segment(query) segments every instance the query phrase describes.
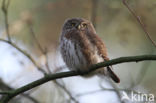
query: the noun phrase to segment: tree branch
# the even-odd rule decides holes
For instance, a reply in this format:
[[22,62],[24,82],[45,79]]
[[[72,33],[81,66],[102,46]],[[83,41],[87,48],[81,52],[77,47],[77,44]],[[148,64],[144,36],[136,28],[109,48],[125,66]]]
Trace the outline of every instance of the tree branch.
[[[75,96],[79,97],[87,95],[91,95],[95,93],[106,91],[116,92],[115,91],[117,90],[110,88],[106,88],[102,87],[102,88],[97,90],[91,91],[84,93],[80,93]],[[138,92],[132,89],[126,88],[127,89],[117,88],[120,92],[124,91],[128,92],[132,92],[133,90],[134,93],[138,93]]]
[[54,79],[54,83],[58,86],[65,91],[66,95],[67,93],[69,97],[73,102],[74,100],[74,103],[80,103],[75,99],[77,98],[73,97],[69,90],[63,85],[58,82],[55,80]]
[[6,91],[2,91],[1,90],[0,95],[7,95],[11,93],[7,91]]
[[29,59],[34,65],[36,67],[37,67],[38,70],[43,73],[46,74],[46,72],[40,67],[38,65],[34,59],[33,60],[32,56],[22,49],[17,46],[17,45],[10,41],[6,40],[0,38],[0,42],[1,41],[10,45],[16,49]]
[[[42,78],[26,85],[22,87],[15,90],[10,91],[10,94],[8,95],[4,95],[0,101],[0,103],[6,103],[14,97],[20,94],[21,93],[22,93],[31,89],[47,82],[51,80],[54,80],[62,78],[75,76],[82,75],[82,74],[82,73],[74,71],[67,71],[69,72],[64,72],[52,74],[48,74],[46,75]],[[131,62],[136,62],[148,60],[156,60],[156,55],[139,55],[141,56],[136,56],[122,57],[114,59],[100,63],[93,65],[90,67],[88,72],[84,73],[83,74],[83,75],[87,74],[99,68],[108,66],[122,63]]]
[[92,8],[91,16],[91,20],[95,28],[96,28],[97,24],[96,26],[97,18],[97,12],[98,4],[98,0],[93,0],[91,1],[92,5],[92,6],[91,10]]
[[[46,53],[48,53],[46,48],[43,49],[43,48],[40,43],[36,36],[34,31],[33,28],[32,21],[31,23],[29,22],[27,23],[29,30],[30,28],[30,32],[39,49],[43,55],[44,55],[46,59],[46,63],[45,64],[46,68],[48,71],[48,73],[52,74],[52,73],[49,66],[48,59],[48,54]],[[73,102],[74,100],[74,103],[78,103],[78,101],[74,98],[70,92],[66,87],[55,80],[56,81],[53,81],[55,84],[63,90],[65,91],[63,92],[67,92],[66,93]],[[58,71],[58,68],[57,69]]]
[[6,34],[9,42],[10,41],[11,43],[11,39],[9,29],[8,16],[8,9],[10,2],[10,0],[3,0],[2,3],[2,10],[4,14],[5,24],[6,30]]
[[145,26],[140,17],[141,16],[137,16],[134,11],[130,8],[127,2],[127,0],[122,0],[123,3],[134,17],[140,25],[143,30],[147,36],[148,38],[156,48],[156,44],[148,32]]
[[[15,89],[9,86],[5,83],[4,83],[3,79],[2,81],[0,77],[0,86],[1,90],[2,90],[4,91],[0,91],[0,95],[9,95],[13,89],[14,91]],[[34,98],[29,95],[31,94],[26,93],[28,94],[24,93],[21,93],[20,96],[22,96],[30,100],[34,103],[39,103],[39,101]]]
[[48,62],[48,54],[46,53],[48,53],[46,48],[43,49],[38,39],[37,38],[33,29],[33,27],[32,23],[30,23],[28,22],[27,24],[31,34],[38,47],[41,52],[45,57],[46,58],[46,62],[45,65],[48,71],[48,73],[51,73],[50,68]]

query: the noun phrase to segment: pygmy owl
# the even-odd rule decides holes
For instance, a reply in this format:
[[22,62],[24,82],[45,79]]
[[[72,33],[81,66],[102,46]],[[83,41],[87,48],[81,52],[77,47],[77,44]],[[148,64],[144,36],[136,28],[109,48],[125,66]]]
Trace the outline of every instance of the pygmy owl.
[[[81,18],[72,18],[67,20],[66,20],[64,24],[62,29],[62,33],[60,39],[60,50],[64,61],[69,69],[72,70],[80,71],[82,73],[88,71],[89,67],[94,64],[98,64],[97,63],[109,60],[108,56],[107,58],[107,53],[106,48],[103,42],[96,33],[96,32],[92,24],[92,23],[85,19]],[[121,82],[120,81],[119,79],[113,71],[111,66],[109,66],[107,67],[98,69],[92,73],[93,75],[98,74],[106,75],[106,76],[110,77],[117,83]]]

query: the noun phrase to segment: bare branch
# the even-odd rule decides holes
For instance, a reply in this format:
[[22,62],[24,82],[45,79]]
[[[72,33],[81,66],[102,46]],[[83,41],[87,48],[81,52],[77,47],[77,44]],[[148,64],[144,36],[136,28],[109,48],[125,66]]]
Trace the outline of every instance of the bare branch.
[[91,16],[91,20],[95,28],[96,28],[97,15],[97,11],[98,3],[99,0],[92,0],[91,4],[92,2],[92,9]]
[[68,91],[66,87],[55,80],[54,81],[55,85],[56,84],[66,92],[70,98],[70,99],[76,103],[80,103],[74,98],[76,97],[73,97],[71,93],[70,94],[69,89]]
[[[43,49],[39,41],[36,36],[32,26],[33,26],[31,21],[31,24],[30,22],[26,23],[28,24],[28,27],[32,36],[33,36],[33,38],[37,45],[42,54],[45,56],[46,60],[46,61],[45,65],[48,71],[48,73],[52,73],[50,70],[50,68],[48,62],[48,58],[47,49],[45,49],[47,48]],[[76,103],[78,103],[78,102],[72,95],[67,88],[63,85],[56,81],[53,82],[59,87],[65,92],[66,92],[66,93],[70,98],[70,99]]]
[[[91,94],[105,91],[115,92],[117,90],[110,88],[106,88],[102,87],[104,88],[100,89],[88,92],[84,93],[77,94],[76,96],[79,97],[89,95],[93,95]],[[133,92],[137,94],[141,94],[141,93],[132,89],[127,89],[129,88],[124,89],[118,88],[117,87],[118,91],[123,92],[129,93]],[[143,92],[142,94],[144,94]]]
[[45,52],[46,64],[45,65],[49,73],[51,73],[51,72],[49,65],[48,58],[48,53],[46,48],[45,47]]
[[[133,87],[134,86],[138,85],[144,80],[144,76],[145,77],[147,72],[150,68],[149,69],[151,62],[145,62],[147,63],[143,63],[140,70],[137,74],[137,77],[134,83],[134,85],[132,85],[132,89]],[[155,52],[154,49],[156,48],[151,48],[150,47],[149,54],[153,54]]]
[[136,62],[148,60],[156,60],[156,55],[143,55],[139,56],[136,56],[122,57],[114,59],[100,63],[93,65],[88,69],[86,70],[90,70],[84,73],[76,72],[76,71],[60,72],[62,73],[48,74],[46,75],[42,78],[26,85],[15,90],[11,91],[12,92],[8,95],[4,95],[0,101],[0,103],[7,103],[9,100],[18,95],[33,88],[45,83],[49,81],[63,78],[68,77],[82,75],[86,75],[91,72],[94,71],[99,68],[108,66],[122,63],[132,62]]
[[148,32],[145,26],[140,17],[141,16],[137,16],[135,12],[130,8],[127,2],[127,0],[122,0],[123,2],[123,3],[131,13],[135,18],[138,22],[145,33],[154,46],[156,47],[156,43],[152,40],[152,38]]
[[2,10],[4,14],[5,24],[7,37],[9,42],[11,42],[11,39],[9,29],[8,16],[8,8],[11,0],[3,0],[2,3]]
[[9,40],[0,39],[0,41],[4,42],[10,45],[19,51],[31,61],[34,65],[34,66],[38,68],[38,70],[45,74],[46,74],[46,73],[42,68],[38,66],[34,59],[33,59],[31,55],[30,55],[25,51],[17,46],[17,45],[12,42],[8,41]]
[[[6,90],[5,91],[1,91],[0,94],[1,95],[9,95],[13,89],[14,91],[15,89],[7,85],[4,81],[0,79],[0,87],[2,90]],[[25,93],[21,93],[23,94],[19,94],[22,96],[29,99],[30,100],[35,103],[39,103],[35,98],[31,97],[27,92],[27,94]]]
[[[107,88],[102,87],[104,88],[100,89],[88,92],[84,93],[77,94],[76,96],[81,97],[81,96],[90,95],[94,93],[96,93],[106,91],[110,91],[115,92],[115,89]],[[122,91],[130,92],[135,90],[127,89],[124,89],[119,88],[117,89],[121,92]],[[135,91],[135,92],[136,92],[137,91]]]
[[64,66],[57,67],[53,72],[55,73],[60,71],[67,67],[66,65],[62,65]]
[[8,15],[8,8],[11,0],[3,0],[2,3],[2,12],[3,10],[5,20],[6,32],[8,40],[0,39],[0,41],[4,42],[10,45],[19,51],[31,61],[34,65],[34,66],[38,68],[38,70],[45,74],[47,73],[39,66],[38,65],[32,57],[31,55],[30,55],[25,51],[20,48],[15,44],[11,41],[11,39],[9,30]]
[[11,93],[8,91],[2,91],[1,90],[0,95],[7,95]]
[[49,73],[51,73],[50,68],[48,62],[48,56],[47,52],[48,54],[46,47],[44,50],[42,47],[36,36],[32,26],[32,23],[28,23],[30,22],[26,23],[28,24],[28,28],[30,29],[31,34],[33,37],[33,38],[36,43],[38,47],[41,52],[41,54],[42,52],[46,59],[46,64],[45,65]]
[[114,89],[115,92],[119,99],[120,103],[126,103],[120,99],[122,98],[120,91],[114,83],[109,79],[108,80],[108,81]]
[[32,24],[28,23],[27,22],[28,26],[29,30],[30,30],[31,34],[33,37],[33,38],[37,45],[40,51],[44,54],[46,54],[45,50],[43,49],[40,43],[37,38],[33,29]]
[[[32,26],[32,23],[28,23],[30,22],[26,23],[28,24],[28,29],[29,27],[32,37],[33,35],[34,40],[36,43],[38,47],[41,52],[42,54],[43,52],[44,57],[45,55],[46,61],[45,65],[48,71],[48,73],[51,73],[50,68],[48,62],[48,58],[47,51],[46,47],[44,50],[42,47],[36,36]],[[66,93],[70,98],[70,99],[76,103],[78,103],[78,102],[72,95],[67,88],[63,85],[56,81],[53,82],[63,90],[65,91],[63,92],[67,92]],[[57,70],[58,70],[58,69],[57,68]]]
[[39,101],[28,94],[24,93],[25,94],[20,94],[23,96],[27,98],[33,102],[35,103],[39,103]]

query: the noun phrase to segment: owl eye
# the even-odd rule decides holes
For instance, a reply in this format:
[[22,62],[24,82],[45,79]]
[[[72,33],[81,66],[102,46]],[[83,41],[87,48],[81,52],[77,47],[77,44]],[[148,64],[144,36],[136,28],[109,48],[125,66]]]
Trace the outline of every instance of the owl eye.
[[85,27],[83,28],[87,27],[87,24],[82,24],[82,27]]
[[77,24],[74,23],[72,23],[71,26],[73,27]]

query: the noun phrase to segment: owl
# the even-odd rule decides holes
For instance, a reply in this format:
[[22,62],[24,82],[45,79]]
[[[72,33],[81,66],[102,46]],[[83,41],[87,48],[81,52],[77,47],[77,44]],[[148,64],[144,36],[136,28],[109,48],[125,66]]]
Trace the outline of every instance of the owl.
[[[78,71],[82,73],[89,71],[89,67],[94,64],[95,64],[109,60],[104,42],[100,38],[96,33],[95,29],[91,22],[85,19],[81,18],[71,18],[66,20],[62,28],[62,30],[60,38],[60,51],[63,59],[67,66],[70,70]],[[102,75],[110,77],[111,79],[117,83],[121,82],[120,81],[120,80],[117,76],[112,70],[112,67],[110,66],[102,68],[101,68],[87,75],[90,75],[88,76],[97,75]]]

